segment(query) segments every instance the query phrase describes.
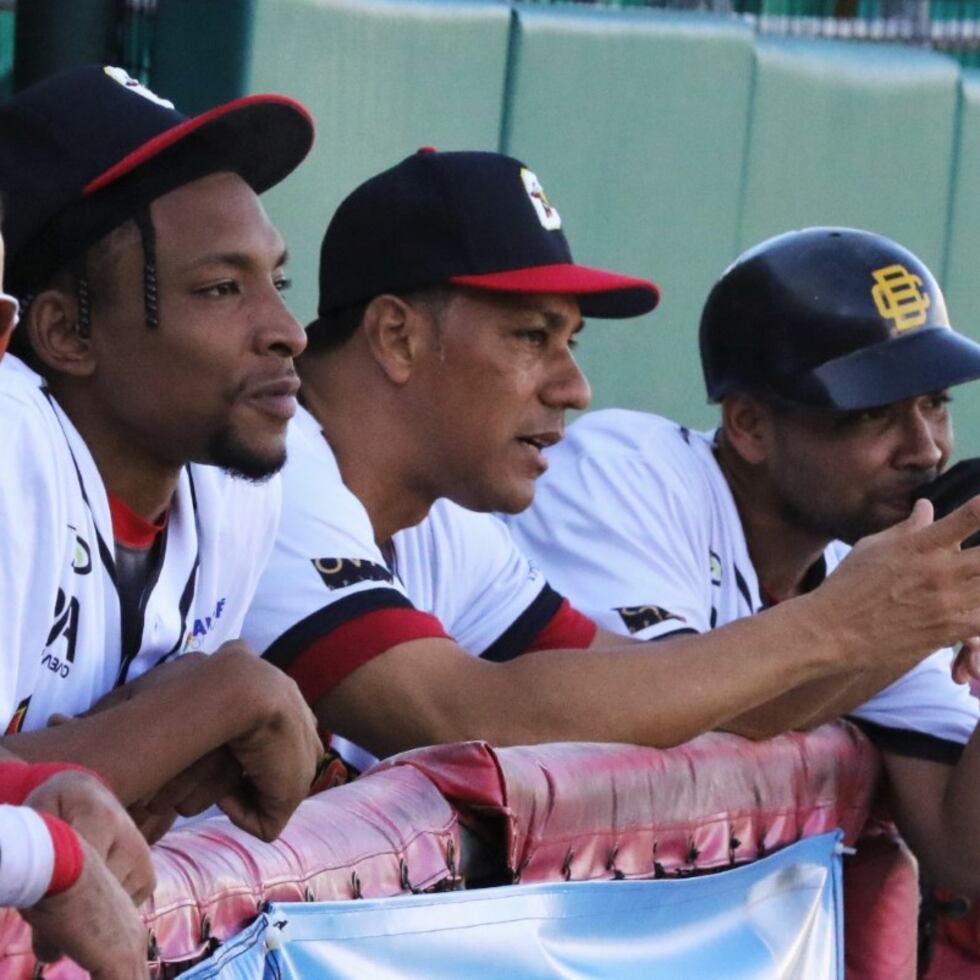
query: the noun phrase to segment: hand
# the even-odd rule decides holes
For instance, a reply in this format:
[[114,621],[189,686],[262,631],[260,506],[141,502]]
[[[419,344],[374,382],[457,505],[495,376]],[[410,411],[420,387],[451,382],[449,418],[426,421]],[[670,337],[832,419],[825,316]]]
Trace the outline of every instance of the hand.
[[[294,682],[277,668],[251,654],[243,645],[239,645],[246,657],[237,673],[238,682],[243,685],[242,702],[263,705],[253,724],[225,746],[235,760],[242,776],[231,789],[217,800],[219,806],[237,826],[269,842],[278,837],[295,808],[308,794],[322,749],[314,717]],[[241,658],[234,649],[228,653]]]
[[133,902],[140,903],[153,894],[154,874],[148,845],[113,794],[94,776],[73,769],[54,774],[29,794],[23,803],[37,810],[42,810],[59,817],[70,825],[89,845],[120,883]]
[[165,785],[150,799],[145,802],[146,811],[161,814],[171,811],[186,817],[193,816],[202,812],[214,804],[221,798],[237,788],[242,778],[242,769],[230,751],[224,746],[203,756]]
[[[972,498],[980,492],[980,458],[962,460],[919,491],[917,496],[930,500],[933,505],[936,518],[942,518]],[[963,548],[974,547],[980,543],[980,532],[964,540],[962,544]]]
[[822,605],[823,631],[841,637],[847,651],[858,666],[907,669],[936,649],[963,641],[980,634],[980,551],[961,551],[960,542],[980,530],[980,497],[975,497],[942,519],[933,521],[932,505],[924,500],[917,501],[909,518],[889,529],[861,540],[841,565],[810,597]]
[[132,980],[150,977],[147,961],[147,931],[131,900],[90,844],[82,840],[84,859],[82,873],[72,886],[60,894],[43,899],[30,909],[22,910],[21,915],[32,926],[35,955],[44,962],[50,962],[65,954],[90,973],[94,980]]

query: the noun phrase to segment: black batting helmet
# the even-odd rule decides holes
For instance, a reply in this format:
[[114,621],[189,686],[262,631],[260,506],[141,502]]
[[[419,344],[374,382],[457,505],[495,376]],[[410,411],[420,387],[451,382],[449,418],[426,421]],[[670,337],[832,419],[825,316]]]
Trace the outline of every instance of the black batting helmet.
[[828,410],[860,410],[936,391],[980,377],[980,345],[952,330],[940,288],[926,266],[911,252],[882,235],[846,228],[819,227],[790,232],[768,240],[744,253],[728,268],[710,292],[703,311],[700,328],[700,352],[709,399],[715,402],[736,391],[749,391],[804,407]]

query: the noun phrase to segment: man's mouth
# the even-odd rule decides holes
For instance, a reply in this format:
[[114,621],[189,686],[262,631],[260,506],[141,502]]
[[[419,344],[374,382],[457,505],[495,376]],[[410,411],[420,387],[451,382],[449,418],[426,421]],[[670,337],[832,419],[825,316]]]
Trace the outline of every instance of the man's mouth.
[[557,431],[548,431],[550,432],[539,433],[517,437],[518,441],[531,446],[540,452],[560,441],[562,437],[562,433]]
[[264,413],[280,420],[287,421],[295,414],[297,407],[297,395],[300,385],[298,377],[294,374],[284,376],[249,387],[246,392],[246,399]]

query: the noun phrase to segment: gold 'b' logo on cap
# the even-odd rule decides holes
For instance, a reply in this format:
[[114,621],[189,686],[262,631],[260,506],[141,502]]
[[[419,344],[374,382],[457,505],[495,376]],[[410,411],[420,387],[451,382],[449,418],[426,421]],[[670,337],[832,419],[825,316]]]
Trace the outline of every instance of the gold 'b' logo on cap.
[[873,271],[872,276],[875,281],[871,294],[879,314],[884,318],[892,321],[896,331],[901,332],[918,327],[926,322],[926,314],[931,305],[931,298],[921,290],[922,279],[899,264],[893,264]]

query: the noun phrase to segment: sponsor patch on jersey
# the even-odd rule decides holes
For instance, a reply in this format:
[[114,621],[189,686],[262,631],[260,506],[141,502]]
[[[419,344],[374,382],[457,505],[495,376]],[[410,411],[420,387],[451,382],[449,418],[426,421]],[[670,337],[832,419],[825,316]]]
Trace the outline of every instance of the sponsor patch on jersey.
[[227,604],[227,597],[222,597],[216,603],[210,615],[195,618],[189,628],[184,638],[182,649],[183,653],[198,651],[202,648],[206,637],[214,630],[222,616],[224,609]]
[[618,613],[630,633],[634,634],[657,624],[670,620],[676,620],[680,622],[686,622],[685,618],[653,604],[634,607],[617,607],[613,610]]
[[27,711],[32,697],[29,695],[20,702],[9,723],[4,733],[6,735],[16,734],[22,731]]
[[129,75],[125,70],[112,66],[106,66],[103,70],[106,75],[124,87],[158,105],[168,109],[174,109],[173,103],[158,96]]
[[312,561],[314,566],[327,588],[333,590],[347,587],[360,582],[366,581],[393,582],[393,577],[389,569],[376,563],[365,560],[337,558],[320,558]]
[[534,207],[542,226],[547,230],[558,230],[562,227],[561,218],[558,211],[549,201],[543,189],[537,176],[527,168],[521,168],[520,175],[526,191],[531,202]]

